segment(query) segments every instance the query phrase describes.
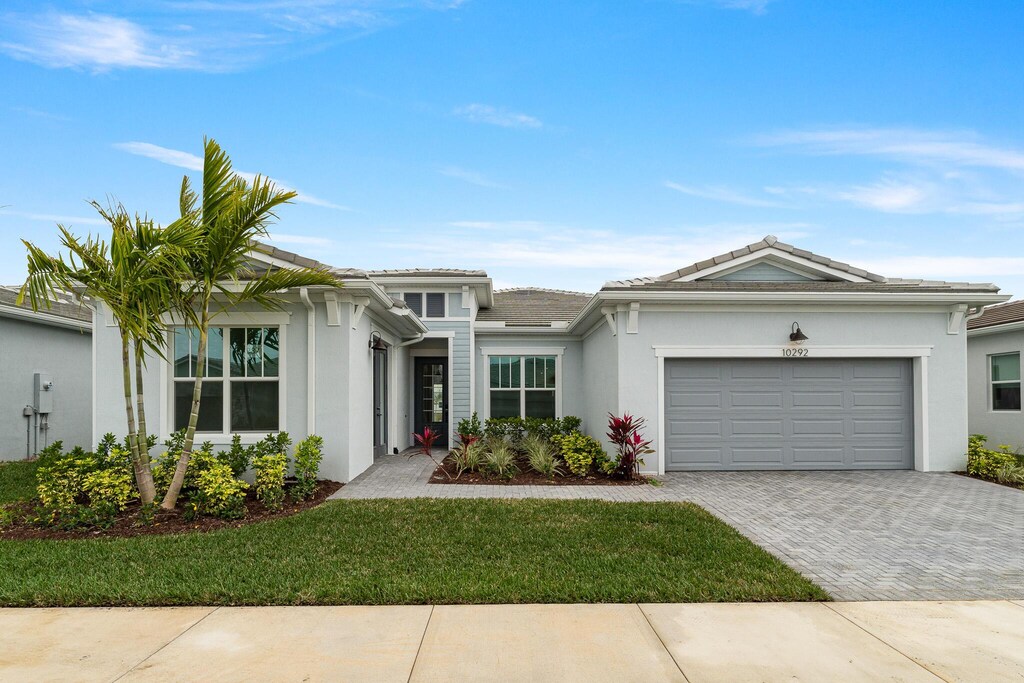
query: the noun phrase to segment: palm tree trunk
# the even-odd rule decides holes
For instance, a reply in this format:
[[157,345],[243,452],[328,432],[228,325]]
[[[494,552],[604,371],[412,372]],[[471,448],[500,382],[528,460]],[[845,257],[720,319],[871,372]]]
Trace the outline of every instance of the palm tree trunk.
[[135,415],[132,404],[131,362],[130,353],[130,346],[127,333],[122,330],[121,335],[122,348],[123,382],[124,397],[128,429],[128,438],[130,453],[134,470],[136,482],[141,494],[141,484],[143,477],[140,466],[138,439],[135,420]]
[[148,505],[154,502],[156,494],[150,463],[148,437],[146,426],[144,399],[143,366],[144,348],[142,342],[136,340],[134,352],[135,357],[136,381],[135,387],[137,404],[138,428],[137,444],[138,456],[138,463],[136,467],[136,481],[142,503]]
[[183,448],[177,464],[173,478],[162,502],[161,507],[166,510],[174,510],[186,474],[194,442],[195,433],[197,428],[200,407],[202,383],[206,362],[206,354],[209,322],[208,304],[204,302],[202,315],[199,330],[198,356],[191,410],[188,426],[186,430]]

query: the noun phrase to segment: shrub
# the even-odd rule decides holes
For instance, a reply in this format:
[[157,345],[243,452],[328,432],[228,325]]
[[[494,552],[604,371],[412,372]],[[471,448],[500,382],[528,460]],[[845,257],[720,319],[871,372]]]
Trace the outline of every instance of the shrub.
[[582,422],[581,418],[574,416],[566,416],[562,418],[526,418],[524,421],[525,430],[527,435],[538,436],[546,440],[548,440],[557,435],[564,435],[580,430]]
[[101,438],[96,447],[95,452],[97,456],[103,459],[107,459],[110,453],[118,444],[116,436],[110,432],[106,432]]
[[1005,467],[1013,467],[1019,465],[1018,456],[1007,446],[1003,445],[998,448],[1001,450],[992,450],[984,447],[988,437],[976,434],[970,436],[968,440],[968,453],[967,471],[970,475],[992,480],[996,480],[1001,469]]
[[43,448],[37,455],[37,461],[41,467],[58,460],[63,457],[63,444],[62,440],[57,440],[48,446]]
[[203,515],[209,515],[226,519],[236,519],[245,515],[244,499],[248,485],[234,476],[229,465],[211,457],[204,468],[194,475],[194,490],[190,492],[189,500],[185,507],[185,516],[190,519]]
[[295,500],[301,500],[311,497],[315,491],[318,479],[319,467],[322,461],[323,437],[311,435],[297,444],[294,459],[294,467],[296,482],[291,494]]
[[483,456],[483,468],[490,474],[497,477],[511,479],[518,471],[515,452],[504,439],[489,442]]
[[639,466],[644,463],[642,455],[654,452],[650,447],[651,441],[643,438],[641,430],[645,423],[645,419],[632,416],[626,413],[621,418],[609,413],[608,433],[606,435],[611,443],[615,444],[617,449],[617,456],[614,467],[614,474],[627,479],[632,479],[639,474]]
[[450,454],[452,463],[457,471],[456,479],[466,471],[474,472],[479,470],[483,463],[484,449],[479,439],[474,437],[470,440],[463,440],[458,447],[452,450]]
[[996,471],[995,478],[999,483],[1014,485],[1024,485],[1024,465],[1018,464],[1007,464],[1002,466]]
[[414,433],[413,435],[416,442],[420,449],[421,453],[432,456],[433,445],[441,435],[440,432],[434,430],[429,427],[425,427],[422,433]]
[[236,477],[241,477],[250,467],[253,456],[254,446],[242,446],[240,435],[236,434],[232,436],[232,442],[229,450],[218,452],[218,459],[228,465]]
[[510,445],[514,445],[519,443],[525,433],[525,424],[521,417],[509,417],[507,418],[489,418],[485,421],[484,428],[484,437],[489,442],[495,442],[499,440],[503,440]]
[[571,472],[579,476],[587,475],[595,460],[608,459],[601,445],[596,439],[578,432],[573,432],[566,435],[555,435],[551,441],[557,446],[563,459]]
[[287,459],[285,453],[278,453],[273,455],[261,455],[253,459],[253,466],[255,473],[255,490],[256,496],[268,509],[277,510],[282,507],[284,496],[284,486],[287,463]]
[[531,469],[548,478],[563,474],[558,466],[559,461],[556,456],[554,447],[550,441],[537,435],[528,435],[523,442],[523,446],[526,452]]
[[37,519],[40,523],[66,528],[81,526],[108,526],[136,495],[132,474],[127,464],[129,458],[119,447],[112,447],[105,459],[77,447],[67,454],[58,457],[55,451],[48,454],[46,462],[37,469],[37,494],[41,507]]
[[473,412],[470,418],[459,420],[457,427],[457,432],[461,439],[463,435],[472,436],[479,438],[483,437],[483,429],[477,413]]

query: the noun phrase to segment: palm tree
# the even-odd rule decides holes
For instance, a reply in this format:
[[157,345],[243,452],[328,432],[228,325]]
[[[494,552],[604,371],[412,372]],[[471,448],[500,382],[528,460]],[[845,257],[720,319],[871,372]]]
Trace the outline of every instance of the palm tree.
[[[189,326],[198,332],[197,358],[206,359],[211,303],[217,294],[233,305],[245,302],[254,302],[266,308],[280,308],[280,300],[274,293],[291,288],[313,286],[341,286],[336,277],[325,268],[268,269],[260,274],[252,269],[249,256],[260,240],[268,237],[267,227],[277,218],[275,210],[295,198],[296,192],[279,190],[270,179],[258,176],[250,183],[233,172],[230,159],[215,140],[207,138],[204,142],[204,159],[201,198],[192,189],[187,175],[183,179],[180,195],[181,220],[193,224],[199,235],[196,246],[186,259],[190,274],[182,283],[183,304],[178,311]],[[199,362],[196,369],[191,410],[183,447],[172,481],[162,503],[164,509],[174,509],[189,464],[198,422],[205,362]]]
[[[146,354],[151,351],[164,358],[166,331],[161,317],[177,307],[176,298],[181,295],[177,286],[185,269],[182,255],[191,250],[196,233],[190,223],[178,221],[163,229],[146,217],[132,216],[120,205],[104,208],[96,202],[90,203],[111,227],[111,244],[90,236],[78,238],[62,225],[58,225],[62,246],[70,253],[67,260],[61,255],[51,256],[29,241],[23,240],[28,252],[28,276],[19,294],[19,304],[27,295],[34,310],[50,303],[58,293],[80,290],[84,296],[103,303],[110,311],[118,326],[121,340],[123,384],[129,448],[140,498],[144,504],[153,504],[156,494],[151,472],[145,416],[143,376]],[[133,364],[135,372],[135,389],[132,385]]]

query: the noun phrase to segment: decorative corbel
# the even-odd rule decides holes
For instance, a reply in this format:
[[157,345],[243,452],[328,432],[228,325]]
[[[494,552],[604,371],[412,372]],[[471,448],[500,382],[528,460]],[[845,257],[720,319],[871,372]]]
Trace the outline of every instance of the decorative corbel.
[[356,329],[366,308],[370,303],[370,299],[367,297],[353,297],[352,302],[353,306],[352,323],[352,329]]
[[948,320],[947,334],[952,335],[960,334],[959,333],[968,309],[967,304],[959,304],[951,307]]
[[616,314],[616,309],[613,307],[602,307],[601,311],[613,337],[617,335]]
[[639,327],[639,318],[640,302],[630,302],[629,307],[626,330],[627,334],[637,334]]
[[327,313],[327,326],[340,326],[340,310],[339,303],[336,292],[328,290],[324,292],[324,296]]

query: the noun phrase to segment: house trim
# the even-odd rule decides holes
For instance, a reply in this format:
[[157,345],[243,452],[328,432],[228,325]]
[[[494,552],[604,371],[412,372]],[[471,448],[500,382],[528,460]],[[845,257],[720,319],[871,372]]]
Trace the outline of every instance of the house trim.
[[693,281],[703,279],[716,279],[708,276],[721,276],[763,261],[803,275],[810,274],[826,275],[839,281],[854,282],[871,282],[869,279],[810,260],[773,247],[760,250],[726,260],[719,264],[705,268],[672,280],[678,282]]
[[[551,346],[527,347],[504,347],[482,346],[479,354],[487,360],[491,356],[515,356],[519,357],[532,356],[555,356],[555,418],[563,418],[563,358],[566,347]],[[490,393],[491,389],[489,382],[484,388],[485,394],[483,416],[485,420],[490,418]],[[521,386],[518,391],[523,392],[524,390]],[[521,402],[525,398],[521,394]],[[525,408],[521,406],[521,412]],[[489,360],[484,361],[489,364]],[[474,392],[477,387],[473,387]]]

